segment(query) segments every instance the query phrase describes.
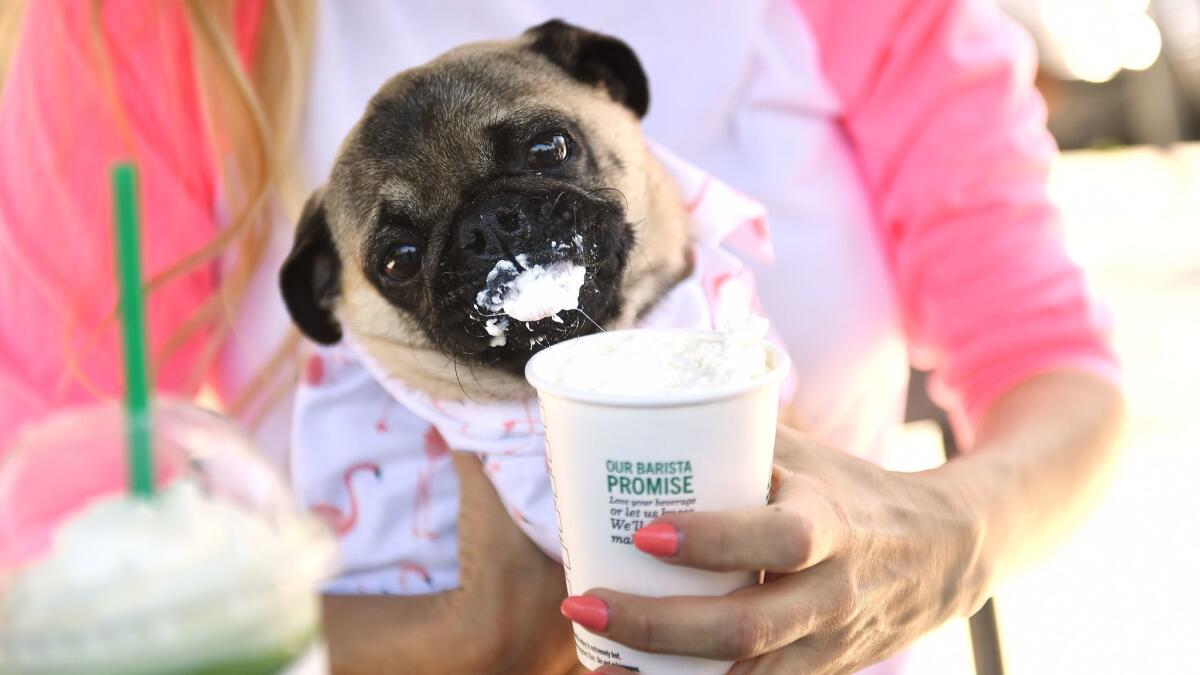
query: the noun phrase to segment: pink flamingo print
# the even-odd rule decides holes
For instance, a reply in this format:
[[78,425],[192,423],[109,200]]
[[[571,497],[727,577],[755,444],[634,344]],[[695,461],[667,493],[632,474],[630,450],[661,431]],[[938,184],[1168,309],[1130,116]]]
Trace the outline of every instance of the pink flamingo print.
[[511,510],[512,517],[517,520],[523,523],[527,526],[532,527],[533,523],[529,519],[523,512],[522,510],[514,506]]
[[444,439],[434,426],[430,426],[425,435],[425,452],[427,461],[426,468],[422,470],[418,476],[414,502],[412,526],[411,531],[414,536],[430,540],[435,539],[436,535],[432,529],[429,519],[429,504],[431,500],[432,481],[436,470],[436,465],[441,459],[448,457],[449,449]]
[[750,223],[756,235],[761,239],[767,239],[769,236],[769,232],[765,216],[760,215],[755,217],[750,220]]
[[427,459],[434,461],[442,458],[448,456],[449,450],[447,443],[436,427],[430,426],[425,435],[425,451]]
[[[709,281],[705,290],[710,308],[716,307],[720,305],[721,293],[723,287],[729,282],[735,278],[735,273],[731,271],[725,271],[718,274]],[[714,311],[712,314],[713,328],[717,328],[716,324],[718,317]]]
[[706,174],[701,184],[693,198],[684,205],[686,213],[693,213],[696,211],[706,195],[712,176]]
[[319,386],[323,383],[325,371],[325,362],[319,354],[313,354],[308,359],[305,365],[303,377],[305,383],[310,386],[314,387]]
[[352,531],[357,522],[359,510],[357,497],[352,482],[352,477],[358,472],[372,472],[378,480],[381,476],[381,468],[373,462],[359,462],[348,467],[343,474],[343,482],[350,501],[350,510],[347,514],[340,508],[327,503],[320,503],[312,506],[310,510],[313,514],[329,523],[333,528],[338,537],[342,538]]
[[409,575],[414,575],[420,579],[426,587],[432,587],[433,583],[431,575],[424,566],[411,562],[403,561],[399,564],[400,576],[400,584],[402,588],[407,588]]
[[376,431],[380,433],[386,433],[389,429],[387,422],[389,412],[392,406],[394,400],[389,394],[385,399],[382,411],[375,424]]
[[525,420],[529,433],[535,433],[535,423],[528,400],[523,400],[522,404],[525,414]]

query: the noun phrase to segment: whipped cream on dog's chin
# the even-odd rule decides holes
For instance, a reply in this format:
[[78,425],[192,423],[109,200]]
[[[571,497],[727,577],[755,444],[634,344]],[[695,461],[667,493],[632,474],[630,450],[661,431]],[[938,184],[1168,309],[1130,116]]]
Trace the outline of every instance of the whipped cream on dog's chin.
[[18,672],[120,674],[182,669],[291,648],[312,636],[318,624],[317,584],[332,569],[334,547],[317,522],[307,518],[288,518],[273,523],[233,505],[206,497],[191,480],[181,479],[149,500],[117,495],[96,500],[65,522],[56,533],[50,554],[18,570],[0,601],[0,670],[5,663],[20,665]]
[[578,390],[617,395],[650,395],[670,392],[711,390],[748,383],[771,369],[763,341],[767,333],[768,323],[763,317],[751,316],[724,326],[715,334],[660,330],[616,331],[566,343],[547,353],[544,375],[553,382]]
[[528,265],[526,254],[515,256],[520,268],[509,260],[499,260],[487,277],[485,288],[476,295],[476,306],[483,315],[503,314],[485,319],[485,329],[491,337],[490,346],[501,346],[507,343],[505,335],[510,319],[524,322],[531,322],[547,318],[562,322],[559,313],[566,310],[578,309],[579,294],[586,276],[586,267],[576,265],[569,261],[559,261],[543,265]]

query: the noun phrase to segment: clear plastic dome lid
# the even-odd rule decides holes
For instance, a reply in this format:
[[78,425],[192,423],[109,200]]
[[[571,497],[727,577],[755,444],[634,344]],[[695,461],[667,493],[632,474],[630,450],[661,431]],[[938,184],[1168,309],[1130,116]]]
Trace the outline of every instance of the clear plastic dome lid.
[[[51,544],[53,532],[62,521],[99,498],[127,493],[127,462],[125,424],[121,408],[106,404],[66,411],[21,431],[11,446],[0,453],[0,577],[45,552]],[[258,454],[248,436],[226,418],[191,404],[167,399],[156,404],[153,416],[155,484],[161,491],[182,478],[191,479],[207,496],[232,503],[272,522],[296,516],[291,495],[278,473]]]
[[187,403],[162,400],[154,408],[153,449],[156,494],[148,499],[128,495],[125,423],[118,405],[101,405],[69,411],[23,430],[0,458],[0,672],[28,673],[57,672],[121,673],[162,672],[249,660],[272,662],[270,655],[288,654],[312,638],[317,622],[316,587],[332,571],[335,546],[327,528],[296,508],[283,480],[237,427],[224,418]]

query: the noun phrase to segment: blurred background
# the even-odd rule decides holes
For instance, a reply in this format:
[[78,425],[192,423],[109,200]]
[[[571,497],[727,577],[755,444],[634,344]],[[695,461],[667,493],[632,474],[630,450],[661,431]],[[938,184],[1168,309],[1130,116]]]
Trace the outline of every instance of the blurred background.
[[[1200,627],[1200,492],[1193,484],[1200,471],[1199,425],[1200,339],[1200,142],[1200,0],[996,0],[1035,36],[1041,63],[1037,82],[1049,106],[1049,125],[1064,152],[1052,175],[1052,192],[1064,215],[1064,233],[1070,250],[1112,312],[1131,413],[1124,462],[1105,502],[1087,523],[1049,562],[1003,586],[994,600],[1005,674],[1200,673],[1191,646]],[[951,624],[918,646],[913,673],[950,674],[975,672],[966,621]],[[939,462],[943,451],[938,425],[930,421],[911,422],[894,440],[895,469],[919,469]]]

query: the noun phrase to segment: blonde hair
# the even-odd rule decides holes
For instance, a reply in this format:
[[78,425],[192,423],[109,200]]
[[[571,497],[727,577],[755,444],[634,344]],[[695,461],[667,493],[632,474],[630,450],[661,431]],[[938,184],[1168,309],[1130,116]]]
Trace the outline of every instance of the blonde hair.
[[19,31],[25,5],[24,0],[12,0],[8,2],[0,2],[0,91],[3,91],[8,65],[11,59],[17,42],[16,37]]
[[[305,92],[315,10],[313,0],[266,0],[259,20],[252,68],[247,69],[238,50],[236,16],[239,0],[186,0],[183,4],[192,45],[193,65],[220,175],[229,221],[210,242],[146,282],[148,294],[202,265],[213,264],[219,256],[233,262],[222,270],[219,289],[166,340],[153,362],[160,365],[200,333],[211,329],[190,384],[196,390],[204,382],[223,343],[238,336],[232,322],[264,257],[275,219],[297,215],[302,201],[292,155]],[[224,403],[227,410],[253,423],[288,391],[296,378],[299,340],[294,331],[241,393]],[[24,3],[18,0],[0,3],[0,88],[17,40]],[[102,0],[91,0],[92,35],[99,36]],[[100,74],[111,80],[111,69]]]
[[[229,224],[213,241],[147,284],[151,289],[232,249],[236,250],[235,264],[223,277],[217,293],[167,341],[157,358],[163,361],[214,318],[218,319],[197,369],[196,378],[204,377],[220,345],[229,337],[236,339],[233,318],[260,264],[271,237],[273,206],[294,220],[302,200],[293,154],[310,62],[315,5],[310,1],[267,0],[261,19],[252,70],[247,72],[234,41],[236,0],[187,0],[186,6],[192,38],[195,65],[217,155],[220,159],[225,196],[232,215]],[[299,335],[293,332],[238,397],[226,402],[230,411],[254,419],[267,411],[292,385],[295,379],[279,376],[286,366],[294,376]]]

